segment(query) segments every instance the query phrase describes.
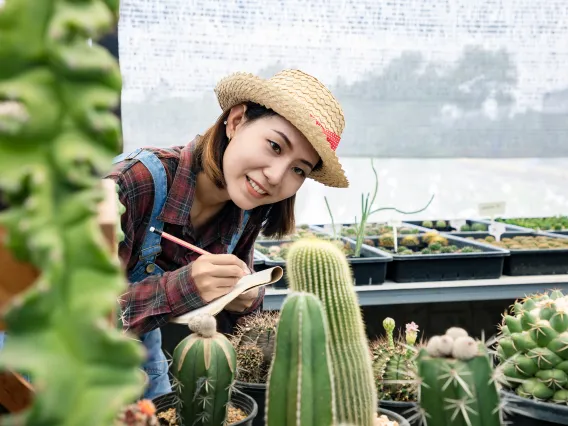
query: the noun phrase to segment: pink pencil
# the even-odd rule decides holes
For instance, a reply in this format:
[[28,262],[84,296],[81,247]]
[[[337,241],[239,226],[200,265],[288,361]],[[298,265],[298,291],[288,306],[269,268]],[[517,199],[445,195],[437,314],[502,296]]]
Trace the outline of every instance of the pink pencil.
[[150,232],[156,233],[156,234],[160,235],[165,238],[180,245],[196,252],[203,255],[206,254],[210,254],[209,252],[178,238],[168,233],[161,231],[156,230],[154,227],[150,227]]

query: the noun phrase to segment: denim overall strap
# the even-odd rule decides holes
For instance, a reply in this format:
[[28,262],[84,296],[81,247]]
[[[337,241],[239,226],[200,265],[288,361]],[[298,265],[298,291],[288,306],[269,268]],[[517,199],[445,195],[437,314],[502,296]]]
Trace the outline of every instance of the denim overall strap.
[[[137,264],[128,274],[131,286],[151,275],[161,275],[165,272],[154,263],[156,256],[161,252],[160,235],[149,232],[150,226],[163,231],[163,222],[157,219],[165,203],[167,195],[167,178],[165,170],[160,160],[151,152],[140,148],[130,153],[125,153],[115,157],[113,164],[128,159],[136,159],[143,163],[152,175],[154,186],[154,203],[150,219]],[[162,350],[162,338],[160,329],[155,329],[140,336],[141,341],[147,350],[147,358],[142,367],[149,377],[149,383],[143,398],[152,399],[164,394],[168,393],[172,390],[168,374],[168,362]]]
[[250,210],[245,210],[244,212],[244,216],[243,221],[239,228],[235,234],[233,234],[231,242],[227,250],[227,253],[230,254],[233,252],[247,224],[250,217]]

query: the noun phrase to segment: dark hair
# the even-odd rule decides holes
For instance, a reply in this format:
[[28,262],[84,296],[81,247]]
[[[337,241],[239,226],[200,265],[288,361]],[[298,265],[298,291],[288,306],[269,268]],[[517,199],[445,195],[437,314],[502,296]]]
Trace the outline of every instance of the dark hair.
[[[223,156],[229,142],[225,130],[224,121],[228,119],[229,109],[218,118],[217,122],[206,131],[202,137],[198,138],[194,153],[194,164],[197,170],[203,171],[215,184],[218,188],[222,189],[226,187],[222,165]],[[252,223],[262,223],[261,230],[264,236],[280,238],[295,231],[295,223],[294,208],[296,195],[294,195],[284,200],[270,205],[260,206],[254,209],[250,219]],[[246,106],[245,115],[245,125],[261,118],[279,115],[273,110],[252,102],[243,102]]]

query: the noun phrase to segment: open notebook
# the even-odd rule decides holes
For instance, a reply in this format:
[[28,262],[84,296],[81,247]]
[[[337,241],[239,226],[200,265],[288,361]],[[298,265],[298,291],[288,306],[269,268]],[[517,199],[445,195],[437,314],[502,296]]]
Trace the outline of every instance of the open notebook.
[[269,285],[279,280],[283,276],[283,271],[281,267],[277,266],[253,274],[247,275],[240,279],[231,292],[214,300],[207,305],[180,316],[172,319],[170,322],[181,324],[186,324],[191,317],[206,313],[213,315],[217,314],[223,310],[225,306],[241,294],[253,288],[261,286]]

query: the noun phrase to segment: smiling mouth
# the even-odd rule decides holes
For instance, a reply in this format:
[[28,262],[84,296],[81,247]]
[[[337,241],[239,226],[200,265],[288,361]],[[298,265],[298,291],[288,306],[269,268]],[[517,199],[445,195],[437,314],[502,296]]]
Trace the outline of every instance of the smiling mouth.
[[255,182],[247,176],[246,177],[246,178],[249,183],[254,190],[260,195],[268,195],[268,193],[264,190]]

